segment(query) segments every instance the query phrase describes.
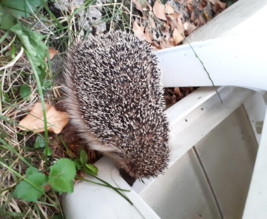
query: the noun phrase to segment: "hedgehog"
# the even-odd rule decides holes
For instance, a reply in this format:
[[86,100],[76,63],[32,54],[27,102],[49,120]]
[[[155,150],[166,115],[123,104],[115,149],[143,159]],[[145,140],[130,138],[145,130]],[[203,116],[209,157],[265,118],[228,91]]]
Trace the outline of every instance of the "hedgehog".
[[73,46],[69,49],[66,62],[66,69],[64,73],[65,83],[64,88],[66,96],[65,101],[67,110],[70,115],[71,122],[88,145],[92,149],[99,151],[113,158],[121,168],[127,172],[130,176],[139,179],[143,178],[156,177],[164,171],[168,164],[169,157],[168,136],[168,122],[164,113],[165,103],[163,96],[163,90],[160,79],[161,73],[158,67],[158,61],[153,52],[150,44],[137,38],[133,35],[122,31],[117,31],[95,36],[90,36],[87,40],[75,42]]

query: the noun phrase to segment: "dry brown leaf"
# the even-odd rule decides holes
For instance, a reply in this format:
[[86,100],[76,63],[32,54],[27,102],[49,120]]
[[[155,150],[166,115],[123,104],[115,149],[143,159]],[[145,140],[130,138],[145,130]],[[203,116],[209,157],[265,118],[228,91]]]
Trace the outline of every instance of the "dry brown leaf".
[[178,29],[181,34],[184,35],[185,30],[184,27],[182,20],[182,14],[178,12],[176,12],[174,13],[170,15],[169,14],[169,19],[170,17],[171,21],[169,21],[169,25],[170,25],[172,30],[176,29],[174,28]]
[[152,41],[151,44],[152,45],[154,50],[158,50],[162,48],[161,47],[159,43],[155,41]]
[[[19,129],[24,130],[31,130],[34,132],[43,132],[44,130],[44,125],[42,108],[42,104],[38,101],[33,107],[29,114],[25,117],[19,122]],[[56,107],[50,105],[46,103],[45,105],[46,111],[48,130],[54,132],[55,134],[59,134],[69,121],[69,116],[66,112],[58,111],[54,108]]]
[[209,2],[210,2],[214,5],[218,4],[221,8],[222,9],[224,9],[226,7],[226,3],[222,2],[219,0],[209,0]]
[[151,43],[153,39],[153,37],[151,33],[148,29],[147,27],[145,30],[144,36],[146,41]]
[[223,11],[225,9],[221,7],[220,4],[216,4],[212,6],[212,9],[215,14],[216,15]]
[[187,8],[190,13],[192,13],[194,10],[194,6],[191,4],[187,4]]
[[161,50],[162,49],[173,47],[176,45],[174,45],[174,41],[173,38],[169,38],[165,40],[162,40],[160,43]]
[[205,24],[206,23],[208,22],[206,21],[204,16],[200,14],[198,18],[198,19],[200,23],[199,23],[201,26]]
[[165,13],[165,7],[161,2],[160,4],[159,0],[156,0],[153,7],[153,11],[156,17],[158,18],[166,21],[167,19]]
[[139,0],[132,0],[132,1],[134,4],[136,9],[142,12],[144,9],[146,5],[141,3],[143,2]]
[[150,26],[150,28],[155,29],[156,27],[156,25],[154,19],[151,18],[151,15],[148,19],[149,22],[148,22]]
[[174,89],[174,93],[178,95],[179,96],[183,96],[183,95],[179,87],[175,87]]
[[187,35],[191,34],[197,27],[193,24],[189,22],[185,22],[184,24],[184,28]]
[[172,6],[168,4],[166,4],[165,7],[165,13],[168,14],[173,14],[175,12]]
[[227,4],[218,0],[217,2],[223,10],[224,9],[225,9],[227,5]]
[[51,61],[53,59],[55,55],[59,53],[59,51],[53,48],[49,48],[49,56]]
[[146,39],[144,31],[144,27],[140,26],[139,25],[136,20],[133,22],[133,29],[134,33],[139,39],[144,40]]
[[173,38],[176,45],[183,41],[184,40],[184,36],[183,38],[182,33],[181,35],[177,28],[175,28],[173,32]]

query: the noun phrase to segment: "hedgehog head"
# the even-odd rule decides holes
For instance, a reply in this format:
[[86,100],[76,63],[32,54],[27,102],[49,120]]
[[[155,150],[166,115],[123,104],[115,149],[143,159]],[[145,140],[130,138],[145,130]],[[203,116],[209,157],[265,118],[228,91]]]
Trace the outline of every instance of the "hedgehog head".
[[169,156],[168,139],[168,125],[164,112],[165,106],[162,87],[160,84],[160,73],[156,57],[152,52],[149,44],[140,40],[133,35],[122,32],[112,32],[104,35],[100,35],[96,37],[92,36],[87,40],[82,42],[77,42],[70,50],[68,54],[65,77],[66,106],[71,118],[71,122],[75,125],[80,134],[88,143],[91,148],[104,152],[117,160],[126,171],[132,176],[138,178],[156,176],[166,168]]

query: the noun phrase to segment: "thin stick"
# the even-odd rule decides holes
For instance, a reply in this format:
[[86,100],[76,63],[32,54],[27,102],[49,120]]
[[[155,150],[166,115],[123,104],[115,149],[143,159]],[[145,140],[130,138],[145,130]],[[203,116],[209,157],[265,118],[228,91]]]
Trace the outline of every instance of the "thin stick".
[[0,67],[0,71],[1,71],[14,65],[19,59],[22,55],[24,51],[24,49],[22,46],[20,51],[14,59],[6,65],[2,67]]

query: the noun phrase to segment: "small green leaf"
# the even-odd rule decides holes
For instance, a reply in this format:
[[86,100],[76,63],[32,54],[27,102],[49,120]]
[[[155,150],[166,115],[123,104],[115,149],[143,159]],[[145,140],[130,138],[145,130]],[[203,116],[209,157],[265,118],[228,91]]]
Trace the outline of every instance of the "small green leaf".
[[79,159],[75,159],[77,160],[74,160],[76,169],[79,170],[81,170],[82,167]]
[[13,16],[6,12],[6,8],[5,8],[0,5],[0,28],[3,29],[9,30],[10,28],[16,24],[16,20]]
[[39,136],[37,136],[37,137],[34,144],[34,148],[44,148],[45,146],[46,145],[44,140],[43,137]]
[[53,85],[53,81],[51,80],[45,80],[42,87],[43,90],[47,90],[51,89]]
[[57,214],[53,215],[51,219],[64,219],[64,216],[61,214]]
[[45,147],[43,152],[45,155],[46,156],[51,156],[52,154],[52,149],[48,146],[49,147]]
[[5,138],[9,136],[8,134],[2,132],[1,134],[0,132],[0,138]]
[[36,168],[32,167],[29,167],[26,171],[26,176],[28,177],[34,174],[39,173],[39,172]]
[[7,8],[6,10],[12,15],[16,17],[20,17],[21,16],[23,17],[27,17],[33,12],[31,11],[35,12],[40,5],[41,7],[42,1],[43,0],[1,0],[1,4]]
[[4,93],[3,96],[3,101],[5,102],[9,102],[10,99],[8,93]]
[[80,153],[80,160],[81,166],[83,166],[88,162],[88,158],[87,154],[85,150],[81,150]]
[[14,32],[18,37],[19,38],[21,43],[24,48],[27,55],[31,57],[32,62],[34,63],[36,70],[40,79],[41,84],[43,84],[45,76],[46,76],[46,64],[45,59],[47,56],[48,49],[46,45],[42,42],[43,37],[42,35],[36,32],[34,32],[30,29],[20,23],[18,23],[11,28],[10,27],[10,31]]
[[84,169],[83,167],[83,171],[90,175],[97,175],[98,173],[98,168],[95,166],[91,164],[85,164]]
[[31,88],[27,85],[23,84],[25,85],[21,85],[20,88],[20,96],[24,99],[26,99],[31,93]]
[[14,197],[27,201],[37,201],[44,193],[45,192],[44,187],[47,181],[47,177],[42,173],[40,173],[37,169],[33,167],[29,167],[26,172],[26,180],[21,181],[16,187],[14,192],[13,193]]
[[68,192],[68,193],[73,191],[74,181],[73,181],[76,174],[76,171],[75,164],[72,160],[65,158],[60,158],[55,164],[50,167],[50,173],[48,177],[48,182],[52,187],[55,191],[62,192]]

